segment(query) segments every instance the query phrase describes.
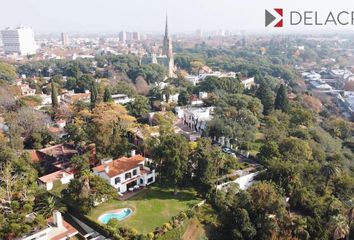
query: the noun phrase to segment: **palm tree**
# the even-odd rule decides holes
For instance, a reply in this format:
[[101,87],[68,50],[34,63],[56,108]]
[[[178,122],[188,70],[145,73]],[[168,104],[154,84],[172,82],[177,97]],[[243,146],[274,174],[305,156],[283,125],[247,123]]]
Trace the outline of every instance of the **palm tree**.
[[338,216],[334,216],[331,221],[331,225],[333,229],[332,239],[335,240],[345,239],[349,234],[350,228],[346,217],[342,215],[336,215]]
[[351,227],[354,220],[354,207],[351,207],[348,211],[347,215],[348,219],[349,233],[348,231],[347,239],[349,240],[350,238],[349,239],[350,231]]
[[36,211],[41,214],[46,218],[50,216],[54,211],[55,210],[62,212],[66,211],[66,209],[64,205],[57,200],[54,196],[51,195],[47,197],[43,197],[36,207]]
[[321,173],[326,177],[326,181],[325,183],[326,189],[331,178],[338,174],[340,170],[338,167],[332,164],[328,163],[326,163],[321,169]]

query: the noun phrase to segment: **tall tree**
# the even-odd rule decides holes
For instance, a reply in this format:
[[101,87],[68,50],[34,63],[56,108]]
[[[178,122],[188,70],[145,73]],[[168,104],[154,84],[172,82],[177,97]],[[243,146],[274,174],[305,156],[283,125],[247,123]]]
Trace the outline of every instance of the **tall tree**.
[[51,86],[51,95],[52,105],[53,109],[57,109],[59,107],[58,98],[58,94],[57,87],[54,81],[52,81]]
[[273,92],[269,86],[269,85],[265,83],[261,83],[258,89],[257,90],[256,95],[261,101],[263,105],[263,114],[268,115],[271,113],[274,107],[274,96]]
[[103,101],[104,102],[111,102],[112,100],[112,96],[109,88],[107,87],[106,87],[104,92]]
[[172,133],[170,134],[160,136],[160,144],[156,146],[158,147],[157,151],[159,152],[160,157],[163,171],[159,173],[164,175],[164,177],[173,184],[174,188],[174,194],[177,194],[177,189],[183,178],[188,166],[188,142],[182,135]]
[[289,108],[289,102],[287,94],[287,90],[283,83],[281,84],[277,92],[277,93],[274,105],[275,109],[278,109],[283,111],[284,112],[288,112]]
[[90,99],[91,109],[95,108],[97,101],[98,93],[97,86],[95,81],[93,81],[91,87],[90,95]]
[[143,117],[149,112],[150,108],[150,103],[148,98],[143,96],[138,95],[133,99],[135,100],[127,104],[127,109],[129,110],[130,114],[134,116],[135,117]]

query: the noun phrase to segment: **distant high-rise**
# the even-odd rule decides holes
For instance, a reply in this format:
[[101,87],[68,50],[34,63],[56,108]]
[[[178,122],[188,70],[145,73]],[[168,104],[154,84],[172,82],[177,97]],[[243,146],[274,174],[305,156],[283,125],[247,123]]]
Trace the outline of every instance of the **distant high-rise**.
[[196,31],[196,37],[201,38],[203,37],[203,31],[200,29]]
[[119,41],[123,43],[125,43],[127,39],[126,38],[126,32],[125,31],[121,31],[119,34]]
[[20,26],[15,29],[12,29],[8,28],[4,30],[1,31],[3,45],[5,53],[6,54],[17,54],[22,55],[35,54],[38,47],[37,46],[34,37],[34,33],[32,29],[30,28]]
[[69,41],[67,33],[63,33],[65,32],[61,33],[61,41],[63,46],[64,46],[68,45]]
[[138,32],[134,32],[132,33],[133,37],[133,40],[136,41],[140,41],[140,33]]
[[172,40],[168,30],[168,19],[166,15],[165,33],[163,41],[163,50],[162,54],[167,56],[168,64],[168,77],[170,77],[170,78],[174,76],[174,59],[172,45]]

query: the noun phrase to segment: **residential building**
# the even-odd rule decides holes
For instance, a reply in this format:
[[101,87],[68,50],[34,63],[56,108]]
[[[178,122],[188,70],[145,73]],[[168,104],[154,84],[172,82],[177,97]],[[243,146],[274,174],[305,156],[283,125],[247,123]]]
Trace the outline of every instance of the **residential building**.
[[129,98],[127,95],[123,94],[114,94],[116,95],[112,95],[112,100],[117,104],[124,104],[134,101],[134,98]]
[[89,102],[90,100],[90,93],[91,92],[87,91],[84,93],[75,93],[72,91],[69,92],[62,95],[61,96],[61,101],[65,104],[72,104],[78,101],[80,101]]
[[132,35],[134,41],[140,41],[140,33],[138,32],[133,32]]
[[[59,211],[55,210],[50,218],[47,219],[47,225],[42,229],[38,229],[36,232],[35,230],[26,236],[16,239],[19,240],[66,240],[70,238],[75,236],[78,232],[74,227],[64,220],[62,215]],[[35,217],[34,213],[30,214],[25,217],[30,221],[34,221]]]
[[63,46],[67,46],[69,43],[69,39],[67,33],[61,33],[61,42]]
[[38,178],[38,185],[41,186],[45,187],[46,190],[52,190],[55,182],[62,184],[67,184],[74,178],[74,174],[73,171],[66,169],[68,170],[62,170],[62,169],[44,176]]
[[132,191],[142,186],[146,186],[151,184],[155,182],[155,171],[145,166],[147,159],[140,155],[135,155],[135,151],[133,150],[130,157],[124,157],[113,160],[111,159],[102,161],[101,164],[93,168],[93,172],[98,176],[104,179],[117,190],[117,192],[121,194],[127,191]]
[[176,107],[176,109],[177,117],[182,121],[184,125],[197,132],[202,132],[206,129],[207,125],[207,122],[211,120],[214,107]]
[[34,89],[30,88],[28,84],[21,84],[21,92],[22,96],[31,96],[35,95],[36,91],[36,89]]
[[121,31],[120,33],[119,31],[119,41],[123,43],[125,43],[127,39],[126,32],[125,31]]
[[250,77],[252,78],[243,78],[241,79],[241,83],[244,87],[246,89],[251,89],[253,85],[254,86],[255,85],[255,81],[254,77]]
[[3,45],[5,54],[10,54],[8,55],[15,54],[22,55],[35,54],[37,50],[37,46],[34,37],[34,33],[32,29],[30,28],[20,26],[14,29],[8,28],[5,28],[7,29],[1,31]]

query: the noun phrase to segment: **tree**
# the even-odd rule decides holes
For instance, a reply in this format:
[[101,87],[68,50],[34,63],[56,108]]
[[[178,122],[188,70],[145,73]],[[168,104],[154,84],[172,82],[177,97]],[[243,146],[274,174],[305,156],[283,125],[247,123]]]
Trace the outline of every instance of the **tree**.
[[335,175],[339,173],[339,171],[340,171],[338,167],[332,164],[328,163],[327,163],[321,167],[321,172],[325,177],[325,186],[327,187],[329,182]]
[[95,108],[97,101],[98,93],[97,86],[95,81],[92,81],[92,83],[90,91],[90,101],[91,109]]
[[107,181],[100,177],[93,174],[86,170],[82,174],[79,178],[76,178],[70,181],[67,189],[62,191],[64,201],[72,207],[76,208],[79,211],[86,214],[94,207],[94,202],[100,202],[103,200],[109,200],[117,196],[117,194],[115,190]]
[[150,103],[148,98],[143,96],[138,95],[138,96],[135,97],[133,101],[127,104],[127,109],[129,110],[130,114],[134,116],[135,117],[144,117],[149,112],[150,108]]
[[[1,161],[0,166],[0,239],[13,239],[26,234],[33,230],[34,227],[42,227],[43,222],[38,220],[44,217],[39,214],[33,223],[29,223],[26,218],[26,215],[31,213],[34,207],[33,200],[37,191],[37,185],[36,181],[37,177],[37,171],[31,166],[29,157],[26,155],[16,156],[13,151],[8,152],[0,151],[0,158],[6,157],[7,162]],[[10,159],[9,153],[12,155],[11,160]]]
[[277,93],[274,105],[275,109],[278,109],[283,111],[284,112],[288,112],[289,110],[289,102],[287,92],[286,86],[285,88],[284,84],[281,84],[277,92]]
[[279,147],[278,144],[272,141],[267,141],[260,149],[259,154],[258,152],[257,157],[264,163],[268,163],[266,162],[274,158],[278,158],[282,156],[281,155],[279,151]]
[[186,90],[182,90],[179,94],[178,99],[178,105],[180,106],[184,106],[189,104],[190,100],[189,97],[190,99],[190,97],[187,91]]
[[11,83],[11,82],[15,81],[16,77],[16,69],[15,67],[5,63],[1,62],[0,63],[0,80],[4,80]]
[[177,194],[178,185],[182,182],[184,175],[187,170],[188,164],[188,143],[186,139],[182,136],[174,133],[164,134],[159,137],[159,144],[153,144],[152,149],[152,157],[156,162],[160,170],[159,175],[163,177],[173,184],[174,188],[174,194]]
[[139,76],[135,81],[135,85],[137,93],[142,95],[146,95],[145,96],[149,93],[150,88],[148,84],[143,77]]
[[58,93],[56,85],[54,81],[52,81],[51,86],[51,94],[52,106],[54,110],[57,110],[59,106],[58,99]]
[[345,216],[341,215],[333,216],[330,222],[330,225],[333,230],[332,231],[332,239],[335,240],[345,239],[347,235],[348,235],[350,231],[350,227],[348,224],[348,222]]
[[50,217],[56,209],[57,210],[61,212],[62,212],[66,211],[66,207],[54,196],[47,193],[45,193],[38,196],[37,195],[36,202],[35,211],[39,213],[45,217],[46,218]]
[[104,102],[109,102],[113,101],[112,98],[112,96],[109,88],[107,87],[106,87],[104,92],[103,101]]
[[89,136],[92,141],[96,144],[97,152],[105,156],[116,156],[123,155],[128,149],[128,143],[126,135],[128,129],[135,123],[135,118],[129,115],[127,109],[121,105],[113,103],[100,103],[93,109],[91,119],[92,123],[91,128],[89,132]]
[[201,138],[197,140],[197,146],[195,150],[191,152],[190,159],[191,165],[190,169],[196,168],[190,175],[195,175],[195,180],[199,190],[202,194],[211,196],[211,195],[216,189],[217,182],[219,178],[220,173],[225,163],[225,159],[224,154],[222,154],[219,148],[213,147],[210,140],[205,138]]
[[265,83],[261,83],[258,89],[257,90],[256,95],[261,101],[263,105],[263,114],[265,115],[269,115],[272,111],[274,107],[274,96],[273,92],[269,86]]

